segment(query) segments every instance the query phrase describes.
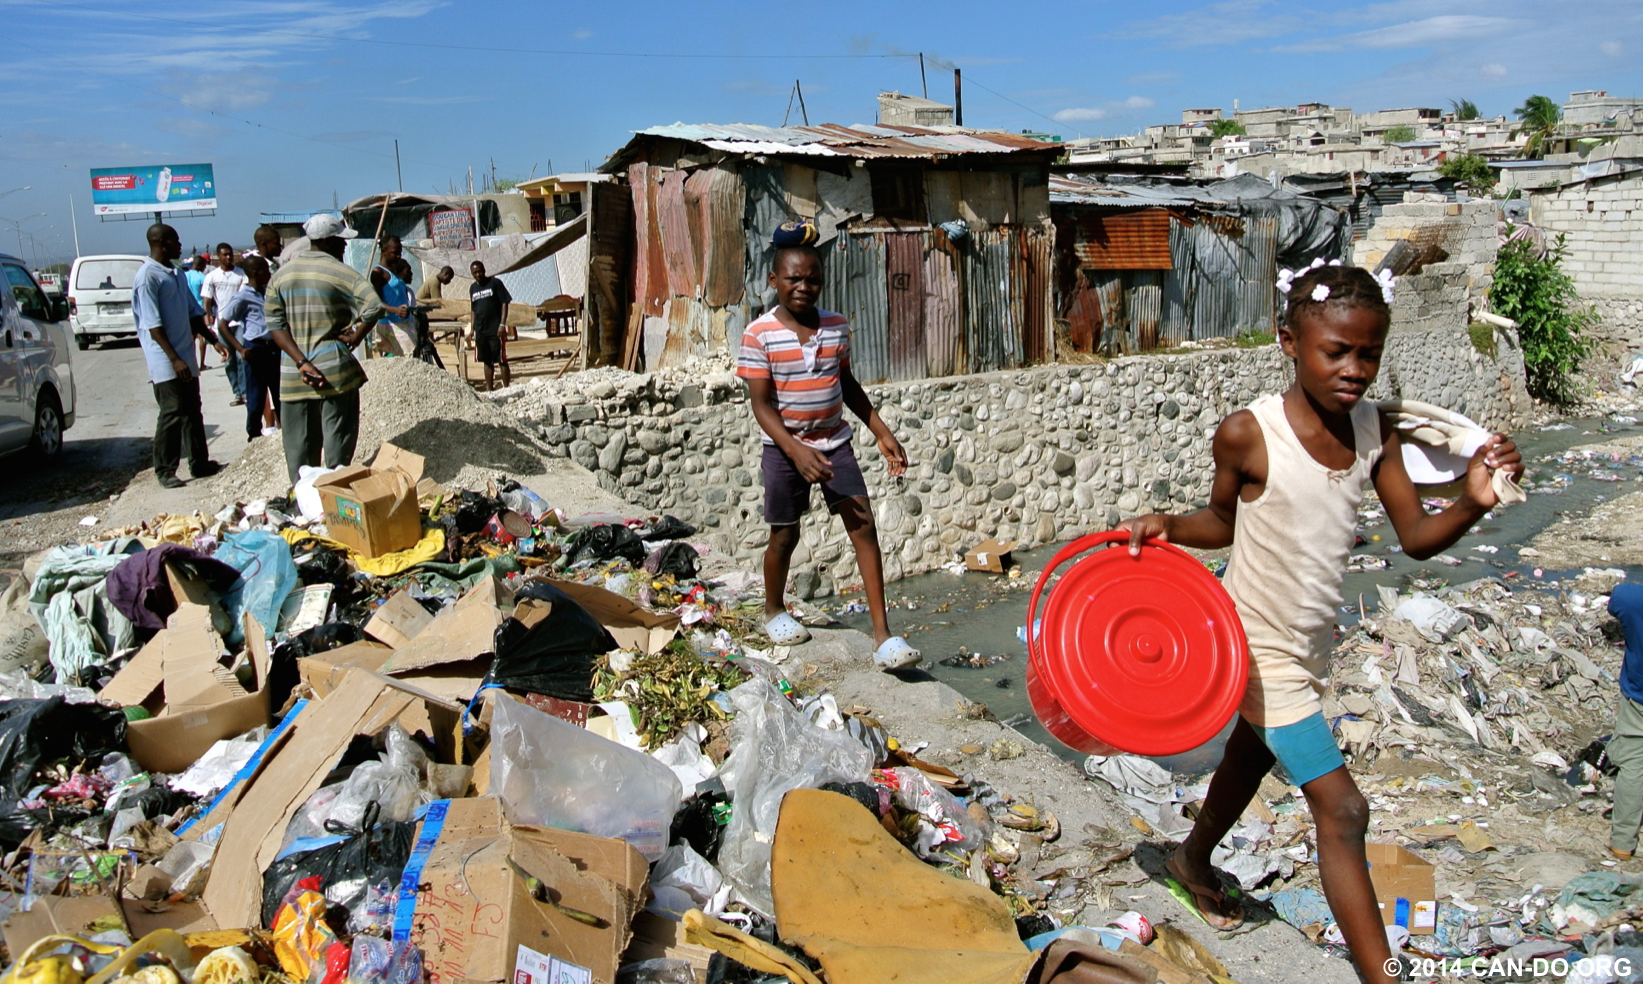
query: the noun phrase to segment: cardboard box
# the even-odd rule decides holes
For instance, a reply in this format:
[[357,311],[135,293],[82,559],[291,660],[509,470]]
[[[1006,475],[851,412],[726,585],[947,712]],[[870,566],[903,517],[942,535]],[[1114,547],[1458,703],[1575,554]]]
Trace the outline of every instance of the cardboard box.
[[676,637],[680,623],[679,616],[673,613],[655,614],[623,596],[597,586],[553,579],[550,583],[573,599],[609,630],[621,648],[637,648],[649,654],[657,653]]
[[375,557],[413,547],[422,537],[417,487],[422,478],[424,458],[384,443],[371,466],[350,466],[325,476],[315,487],[321,498],[329,537],[343,543],[366,557]]
[[462,706],[361,668],[347,673],[336,690],[324,699],[309,702],[279,743],[268,752],[256,772],[225,795],[215,808],[184,834],[184,839],[198,839],[219,823],[226,823],[201,902],[219,927],[259,926],[263,873],[274,860],[290,820],[341,759],[356,736],[375,736],[395,722],[414,736],[418,731],[431,737],[436,747],[435,762],[460,764]]
[[455,602],[440,612],[417,636],[395,651],[393,658],[384,666],[384,673],[397,677],[433,666],[470,661],[493,653],[495,631],[509,615],[513,602],[513,592],[493,577],[486,577]]
[[400,648],[406,645],[433,621],[435,616],[414,599],[408,590],[401,590],[389,596],[365,624],[364,633],[392,648]]
[[317,697],[324,698],[335,690],[350,671],[357,669],[379,671],[393,655],[394,649],[369,641],[361,641],[297,660],[299,675]]
[[30,945],[49,935],[68,934],[89,937],[97,933],[113,929],[128,930],[124,911],[118,901],[103,894],[76,897],[46,896],[36,899],[28,910],[15,912],[0,927],[8,952],[20,957]]
[[1432,864],[1398,845],[1369,843],[1365,846],[1372,882],[1384,924],[1404,926],[1413,935],[1430,935],[1435,933],[1436,914],[1435,887],[1435,870]]
[[[99,692],[99,698],[127,706],[142,706],[153,716],[127,724],[127,742],[132,756],[147,772],[176,773],[186,770],[218,740],[236,737],[268,722],[270,707],[266,684],[271,660],[262,628],[250,614],[245,617],[246,650],[232,669],[221,664],[225,649],[208,606],[185,602],[172,614],[166,626]],[[251,670],[251,690],[241,683],[233,669],[248,662]]]
[[964,559],[967,569],[973,571],[997,573],[1003,573],[1013,566],[1011,552],[1018,544],[1014,541],[1001,543],[995,539],[989,538],[965,554]]
[[[625,842],[549,828],[507,826],[498,799],[486,797],[450,801],[444,824],[418,879],[420,888],[412,918],[411,940],[422,947],[431,984],[455,984],[460,981],[511,982],[520,968],[520,947],[590,970],[596,984],[612,984],[630,935],[630,924],[643,905],[649,868],[641,855]],[[567,913],[567,909],[595,917],[597,926]],[[541,888],[533,892],[529,879],[535,878]]]

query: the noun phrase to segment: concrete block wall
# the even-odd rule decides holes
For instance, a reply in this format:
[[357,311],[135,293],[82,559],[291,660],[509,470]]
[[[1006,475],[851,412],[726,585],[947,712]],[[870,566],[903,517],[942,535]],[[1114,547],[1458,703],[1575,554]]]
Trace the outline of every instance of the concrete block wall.
[[1550,244],[1559,234],[1566,236],[1565,270],[1572,276],[1584,301],[1597,307],[1604,320],[1598,335],[1634,347],[1643,343],[1643,172],[1609,179],[1601,179],[1530,194],[1530,221],[1544,231]]
[[1480,306],[1484,304],[1493,281],[1494,264],[1498,247],[1497,224],[1500,204],[1486,199],[1462,203],[1448,202],[1440,194],[1407,192],[1403,203],[1386,206],[1363,240],[1353,245],[1353,263],[1373,270],[1396,243],[1403,240],[1441,237],[1441,244],[1449,255],[1445,263],[1462,265],[1465,273],[1465,284],[1469,297]]
[[[910,455],[910,470],[900,482],[890,479],[870,436],[859,429],[855,447],[872,495],[890,579],[934,570],[990,535],[1035,546],[1107,528],[1118,519],[1145,511],[1187,511],[1204,503],[1212,468],[1210,440],[1221,419],[1262,395],[1289,387],[1293,369],[1275,344],[1253,349],[1228,348],[1181,355],[1146,355],[1092,365],[1068,365],[868,387],[874,401]],[[553,448],[593,471],[603,486],[657,513],[671,513],[702,528],[704,542],[755,567],[768,535],[762,517],[761,438],[741,383],[723,366],[711,371],[630,374],[604,369],[531,384],[499,395],[498,401]],[[1394,304],[1394,327],[1374,397],[1402,396],[1446,404],[1490,426],[1511,428],[1526,414],[1521,358],[1504,345],[1497,361],[1474,350],[1466,331],[1467,273],[1458,263],[1407,279]],[[821,585],[856,582],[854,558],[840,524],[826,516],[817,492],[794,570],[817,572]]]

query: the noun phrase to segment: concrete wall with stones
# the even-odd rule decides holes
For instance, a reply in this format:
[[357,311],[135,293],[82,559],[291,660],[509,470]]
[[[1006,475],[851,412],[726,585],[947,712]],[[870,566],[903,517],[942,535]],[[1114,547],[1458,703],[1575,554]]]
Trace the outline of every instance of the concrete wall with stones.
[[1597,330],[1600,337],[1621,342],[1629,348],[1643,343],[1643,171],[1530,193],[1530,221],[1545,232],[1549,243],[1560,233],[1567,237],[1564,267],[1576,283],[1584,301],[1596,306],[1605,323]]
[[1400,241],[1413,240],[1439,243],[1449,255],[1445,262],[1460,265],[1464,270],[1464,284],[1470,298],[1480,303],[1485,302],[1492,283],[1498,244],[1497,226],[1500,204],[1486,199],[1460,203],[1448,202],[1439,194],[1407,192],[1402,204],[1388,205],[1367,232],[1366,238],[1353,245],[1353,263],[1374,270],[1388,251]]
[[[1096,365],[1070,365],[870,387],[869,392],[908,452],[911,464],[902,481],[891,480],[868,434],[858,432],[857,449],[875,506],[889,578],[934,570],[989,535],[1034,545],[1070,538],[1143,511],[1184,511],[1203,504],[1211,472],[1210,438],[1222,418],[1261,395],[1288,387],[1292,369],[1275,344],[1255,349],[1228,348],[1191,354],[1138,356]],[[559,451],[595,472],[602,485],[658,513],[670,513],[701,527],[706,542],[755,566],[765,544],[758,430],[743,387],[731,372],[632,374],[601,370],[521,388],[503,397],[503,404]],[[1398,295],[1393,333],[1376,396],[1400,395],[1448,404],[1494,425],[1508,425],[1521,413],[1522,363],[1506,350],[1498,362],[1474,350],[1465,331],[1465,271],[1451,264],[1414,279]],[[807,588],[856,581],[854,557],[839,523],[826,517],[817,491],[795,565]]]

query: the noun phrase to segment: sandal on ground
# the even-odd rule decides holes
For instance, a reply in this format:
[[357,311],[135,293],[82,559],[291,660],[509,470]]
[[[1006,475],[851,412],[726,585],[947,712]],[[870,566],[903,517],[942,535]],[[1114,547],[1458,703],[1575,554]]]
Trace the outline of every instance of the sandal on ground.
[[789,613],[784,612],[767,621],[764,628],[767,635],[775,645],[796,645],[806,642],[811,638],[807,629]]
[[[1167,880],[1173,896],[1209,927],[1221,932],[1228,932],[1241,928],[1246,916],[1238,900],[1240,894],[1235,890],[1213,889],[1193,883],[1182,875],[1175,859],[1171,858],[1165,864],[1170,877]],[[1226,925],[1218,925],[1209,919],[1210,914],[1227,921]],[[1214,906],[1213,910],[1205,910],[1201,900],[1207,900]],[[1237,916],[1229,916],[1230,912],[1236,912]]]
[[921,653],[910,645],[904,637],[893,636],[878,647],[874,654],[875,664],[882,670],[898,670],[910,668],[918,664],[922,658]]

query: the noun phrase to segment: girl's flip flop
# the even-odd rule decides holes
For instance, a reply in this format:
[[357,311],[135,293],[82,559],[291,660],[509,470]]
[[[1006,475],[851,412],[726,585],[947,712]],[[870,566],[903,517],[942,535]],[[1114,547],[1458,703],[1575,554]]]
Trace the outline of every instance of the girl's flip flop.
[[775,645],[797,645],[808,641],[811,637],[807,629],[790,614],[783,612],[768,621],[765,625],[765,632]]
[[893,636],[878,647],[874,654],[875,664],[882,670],[895,670],[906,669],[918,664],[922,658],[921,653],[910,645],[904,637]]

